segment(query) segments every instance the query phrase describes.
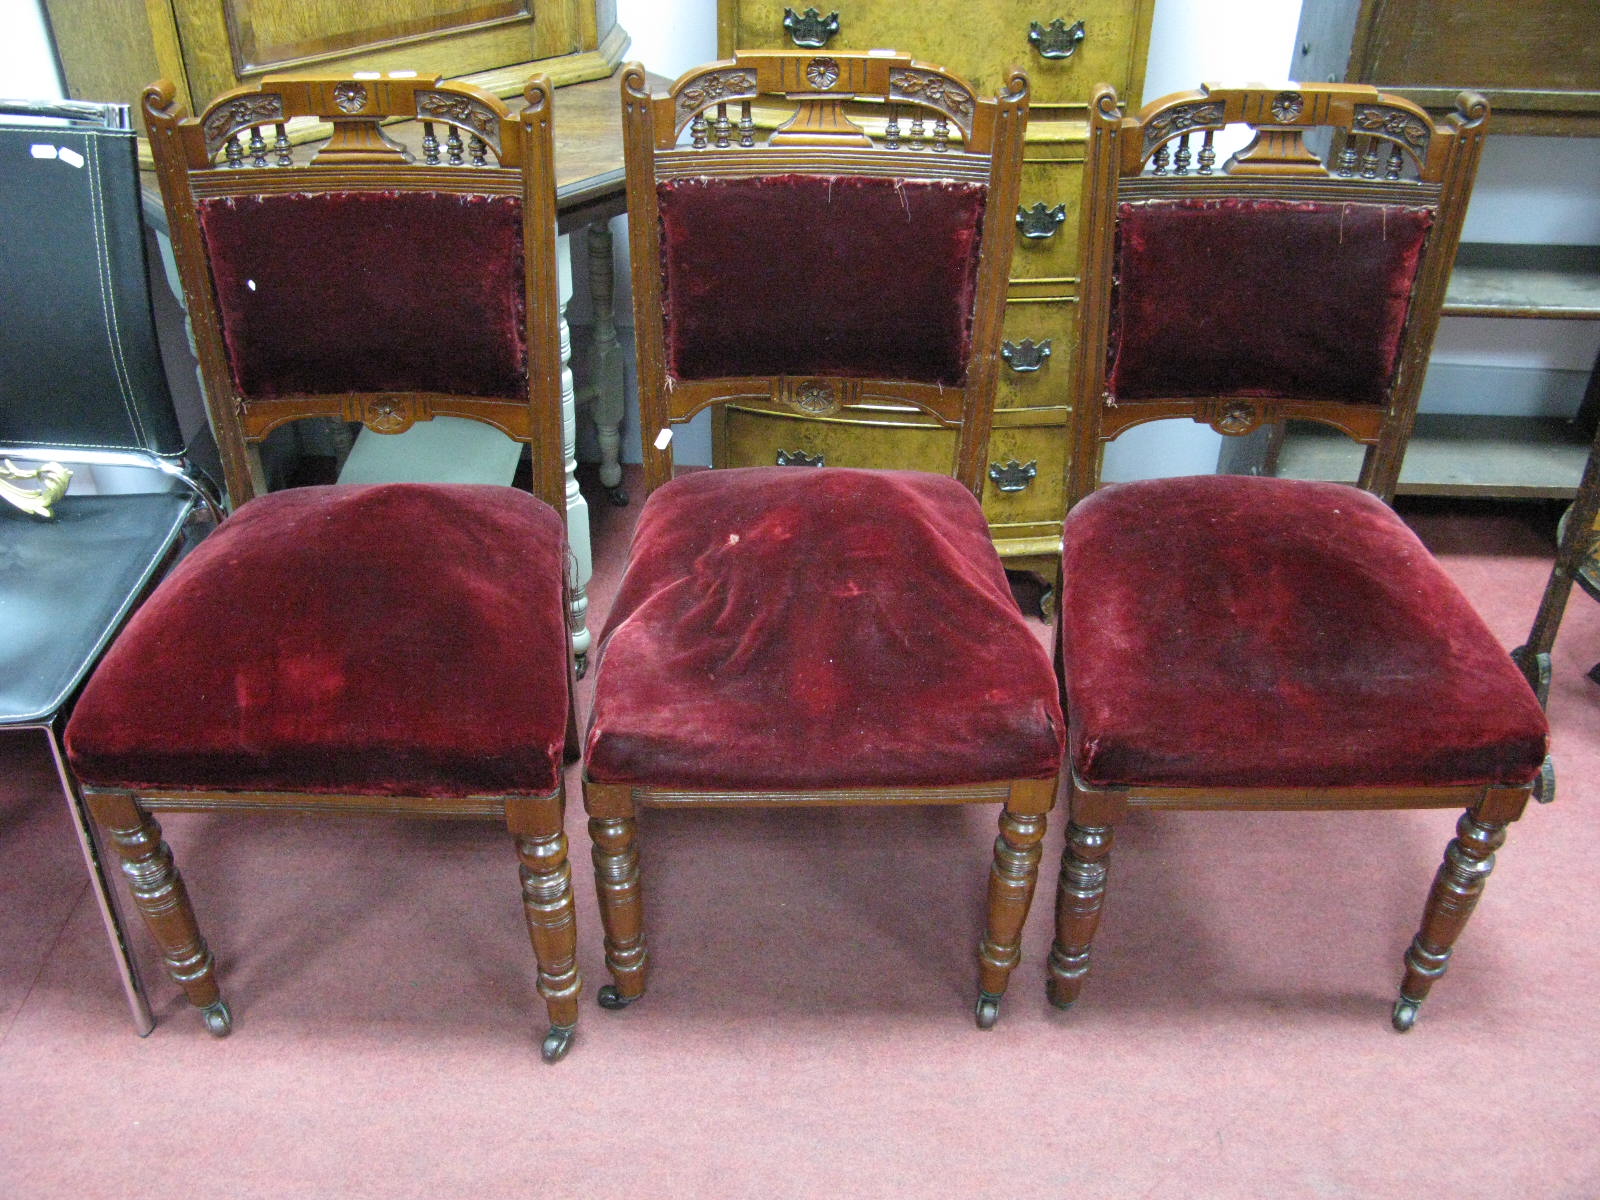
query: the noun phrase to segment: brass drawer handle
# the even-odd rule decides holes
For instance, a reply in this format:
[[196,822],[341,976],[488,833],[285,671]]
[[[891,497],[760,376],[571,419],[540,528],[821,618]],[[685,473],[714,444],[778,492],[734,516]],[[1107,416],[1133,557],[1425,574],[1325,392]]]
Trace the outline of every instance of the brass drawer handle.
[[785,7],[783,25],[788,32],[792,42],[797,48],[822,49],[840,30],[839,12],[835,11],[824,18],[817,8],[807,8],[803,14],[796,13],[794,9]]
[[1008,340],[1003,342],[1001,350],[1002,357],[1014,372],[1021,373],[1037,372],[1051,355],[1051,339],[1044,339],[1036,343],[1030,338],[1015,344]]
[[1066,220],[1067,213],[1065,203],[1058,204],[1051,208],[1041,201],[1034,204],[1031,209],[1019,206],[1016,215],[1016,224],[1024,237],[1033,240],[1046,239],[1052,237]]
[[779,449],[776,455],[776,465],[783,466],[821,467],[825,465],[825,454],[821,453],[814,456],[806,454],[803,450],[788,451]]
[[1014,493],[1024,491],[1037,476],[1037,459],[1024,464],[1014,458],[1004,464],[998,463],[991,463],[988,474],[1002,493]]
[[1034,46],[1043,58],[1056,60],[1071,57],[1086,36],[1084,21],[1080,20],[1068,26],[1064,18],[1055,18],[1046,27],[1038,22],[1031,22],[1028,37],[1029,43]]

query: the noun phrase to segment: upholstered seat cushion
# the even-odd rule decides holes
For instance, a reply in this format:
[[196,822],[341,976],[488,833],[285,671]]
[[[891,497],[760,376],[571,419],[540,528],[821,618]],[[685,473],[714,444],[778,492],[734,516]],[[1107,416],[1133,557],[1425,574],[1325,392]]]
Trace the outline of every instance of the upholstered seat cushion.
[[1016,608],[977,501],[953,478],[913,472],[790,467],[723,470],[686,475],[654,492],[641,515],[628,566],[602,639],[586,758],[588,778],[602,782],[642,782],[693,789],[820,789],[858,786],[949,785],[1052,776],[1059,769],[1063,727],[1049,655]]
[[1351,486],[1248,477],[1204,476],[1112,485],[1082,501],[1066,518],[1061,633],[1072,760],[1081,779],[1093,785],[1244,786],[1441,785],[1527,782],[1537,773],[1546,751],[1547,725],[1537,702],[1507,654],[1442,569],[1390,508]]
[[565,563],[564,523],[547,505],[511,488],[468,485],[390,484],[296,489],[267,495],[246,504],[173,571],[134,617],[90,680],[67,731],[68,756],[85,783],[107,786],[439,796],[549,794],[557,785],[566,729],[568,666],[562,585]]

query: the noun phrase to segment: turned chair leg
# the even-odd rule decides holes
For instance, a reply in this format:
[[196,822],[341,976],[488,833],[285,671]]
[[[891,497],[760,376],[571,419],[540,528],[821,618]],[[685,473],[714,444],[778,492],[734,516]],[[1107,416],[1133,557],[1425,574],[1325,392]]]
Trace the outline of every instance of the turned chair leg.
[[644,995],[648,971],[648,955],[643,932],[643,910],[637,844],[637,820],[632,816],[592,816],[589,825],[601,918],[604,930],[605,962],[614,982],[599,989],[598,1001],[602,1007],[613,1010],[623,1009]]
[[1442,864],[1436,873],[1424,912],[1421,927],[1405,955],[1406,972],[1391,1019],[1395,1029],[1403,1033],[1413,1027],[1420,1006],[1436,980],[1445,972],[1454,944],[1472,914],[1494,865],[1494,852],[1505,842],[1507,820],[1480,820],[1470,809],[1458,820],[1455,838],[1448,844]]
[[1049,960],[1048,997],[1056,1008],[1068,1009],[1077,1001],[1090,965],[1091,947],[1102,912],[1113,833],[1110,825],[1079,824],[1076,816],[1069,824],[1057,889],[1056,933]]
[[541,1045],[542,1058],[550,1064],[559,1061],[569,1051],[575,1034],[581,981],[576,962],[576,924],[566,837],[563,828],[563,798],[559,792],[551,796],[507,799],[506,818],[520,861],[519,874],[526,920],[538,970],[537,989],[546,1001],[551,1026]]
[[212,953],[200,933],[187,892],[159,826],[134,797],[121,793],[100,793],[87,796],[93,815],[110,837],[140,913],[161,950],[167,970],[194,1006],[200,1009],[208,1031],[219,1038],[231,1032],[231,1012],[220,996]]
[[977,1027],[990,1030],[997,1021],[1000,1004],[1011,974],[1020,960],[1021,933],[1035,891],[1042,849],[1040,843],[1046,829],[1046,814],[1017,812],[1008,807],[1001,812],[988,884],[986,928],[979,947],[980,987],[975,1013]]

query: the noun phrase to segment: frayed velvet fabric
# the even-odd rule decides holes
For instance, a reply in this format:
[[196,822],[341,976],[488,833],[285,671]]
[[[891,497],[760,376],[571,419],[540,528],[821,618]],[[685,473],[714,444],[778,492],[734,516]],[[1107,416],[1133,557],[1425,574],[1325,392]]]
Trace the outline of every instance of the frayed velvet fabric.
[[980,183],[788,175],[745,179],[688,179],[657,184],[664,278],[666,355],[669,374],[678,379],[817,374],[960,385],[967,365],[986,190]]
[[818,468],[748,468],[701,472],[681,477],[652,493],[641,516],[624,579],[602,636],[585,766],[589,779],[705,789],[819,789],[862,786],[935,786],[1054,776],[1060,766],[1063,726],[1050,659],[1016,608],[978,503],[955,479],[925,473]]
[[230,367],[237,391],[249,398],[397,391],[513,399],[526,395],[525,285],[520,197],[434,193],[334,193],[207,198],[197,203]]
[[68,756],[84,782],[100,786],[430,796],[550,794],[558,783],[567,719],[568,659],[564,604],[565,538],[562,516],[529,495],[510,488],[472,485],[385,484],[302,488],[265,495],[242,506],[173,571],[131,620],[86,687],[67,731]]
[[1115,293],[1107,387],[1116,402],[1167,397],[1268,396],[1382,405],[1389,399],[1410,298],[1432,218],[1430,210],[1389,205],[1224,198],[1129,202],[1118,205]]
[[1536,775],[1545,756],[1548,727],[1535,697],[1503,648],[1422,544],[1385,504],[1352,486],[1233,476],[1202,476],[1110,485],[1081,502],[1066,517],[1061,642],[1073,765],[1086,784],[1214,787],[1385,786],[1526,783]]

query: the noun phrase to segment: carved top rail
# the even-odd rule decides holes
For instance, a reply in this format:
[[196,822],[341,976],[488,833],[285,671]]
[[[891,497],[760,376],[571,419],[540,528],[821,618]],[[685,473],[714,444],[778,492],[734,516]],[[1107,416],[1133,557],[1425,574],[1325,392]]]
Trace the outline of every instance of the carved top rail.
[[[936,66],[888,51],[859,52],[737,52],[733,58],[695,69],[676,80],[666,95],[650,96],[642,71],[625,77],[626,94],[655,106],[656,150],[667,151],[679,147],[687,130],[689,149],[717,151],[771,147],[879,147],[885,150],[943,155],[966,148],[974,153],[989,154],[994,144],[997,101],[977,97],[966,82]],[[870,101],[882,106],[882,130],[870,132],[845,111],[849,101]],[[754,104],[786,107],[792,114],[769,134],[758,138]],[[1005,100],[1019,103],[1026,93],[1026,79],[1018,73],[1008,80]]]
[[[1288,84],[1278,88],[1224,88],[1205,83],[1198,91],[1173,95],[1154,101],[1133,117],[1123,117],[1110,91],[1095,95],[1095,121],[1121,122],[1120,175],[1197,182],[1225,177],[1234,180],[1276,176],[1315,177],[1361,185],[1376,182],[1442,184],[1448,172],[1452,139],[1441,135],[1482,124],[1489,108],[1481,96],[1463,92],[1445,127],[1437,126],[1427,112],[1401,97],[1361,85]],[[1230,126],[1247,126],[1255,134],[1249,144],[1218,166],[1215,137]],[[1321,138],[1307,137],[1319,130],[1330,131]]]
[[[438,167],[520,167],[523,153],[517,127],[540,118],[549,101],[546,92],[531,82],[523,95],[528,107],[516,116],[495,95],[473,85],[410,72],[358,72],[348,76],[307,77],[267,76],[257,84],[226,92],[195,117],[179,116],[175,106],[176,88],[166,80],[147,88],[142,101],[149,128],[170,130],[181,147],[187,169],[199,172],[213,167],[240,170],[384,163]],[[326,141],[299,148],[292,144],[287,128],[311,121],[327,122],[333,131]],[[384,128],[399,122],[421,123],[421,140],[408,147]]]

